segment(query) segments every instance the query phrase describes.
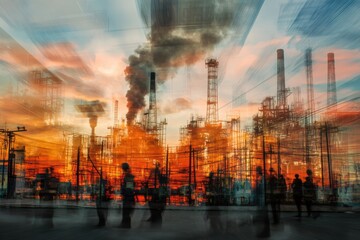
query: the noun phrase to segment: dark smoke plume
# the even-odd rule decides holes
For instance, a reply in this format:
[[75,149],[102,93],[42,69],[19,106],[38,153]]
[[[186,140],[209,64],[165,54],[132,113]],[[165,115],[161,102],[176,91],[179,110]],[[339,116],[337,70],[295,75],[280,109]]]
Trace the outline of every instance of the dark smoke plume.
[[206,54],[210,51],[214,49],[215,45],[226,37],[239,7],[243,7],[238,1],[228,0],[199,0],[195,1],[185,0],[180,1],[178,0],[169,1],[163,0],[138,0],[139,11],[145,24],[151,29],[149,36],[150,46],[143,46],[138,48],[133,55],[129,56],[129,66],[125,69],[126,79],[131,86],[126,95],[128,101],[127,106],[129,110],[126,116],[128,125],[132,123],[136,117],[138,111],[145,107],[145,95],[148,94],[148,84],[149,74],[152,70],[157,72],[157,83],[161,83],[165,82],[169,75],[175,73],[177,68],[183,66],[192,64],[200,60],[204,60]]

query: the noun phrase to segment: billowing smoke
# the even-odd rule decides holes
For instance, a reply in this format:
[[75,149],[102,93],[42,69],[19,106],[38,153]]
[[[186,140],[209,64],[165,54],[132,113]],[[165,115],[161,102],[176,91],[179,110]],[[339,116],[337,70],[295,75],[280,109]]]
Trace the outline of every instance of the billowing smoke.
[[174,74],[177,68],[186,65],[190,65],[200,60],[204,60],[206,54],[212,50],[222,40],[226,37],[237,13],[240,6],[238,1],[228,0],[199,0],[195,1],[189,0],[174,1],[156,0],[138,0],[139,11],[145,24],[152,30],[149,35],[150,45],[139,47],[134,54],[129,57],[129,66],[125,69],[126,79],[131,87],[126,94],[128,111],[126,116],[128,125],[132,123],[136,117],[138,111],[145,107],[145,96],[148,92],[149,73],[152,71],[157,71],[157,83],[163,83],[168,78],[169,74]]

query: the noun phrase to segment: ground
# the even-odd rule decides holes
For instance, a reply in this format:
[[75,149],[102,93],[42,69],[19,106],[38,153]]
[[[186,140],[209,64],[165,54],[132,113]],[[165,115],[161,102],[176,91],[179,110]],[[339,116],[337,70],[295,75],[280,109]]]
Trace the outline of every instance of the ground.
[[[132,229],[119,228],[121,220],[121,210],[114,204],[109,211],[107,225],[101,228],[96,226],[98,222],[96,209],[91,205],[83,203],[79,206],[55,204],[52,221],[53,227],[49,226],[46,216],[53,211],[46,205],[32,205],[0,204],[0,239],[34,239],[43,240],[59,239],[63,240],[78,239],[187,239],[257,239],[259,234],[265,225],[265,215],[260,214],[255,207],[224,207],[216,208],[176,206],[167,207],[163,214],[163,224],[155,227],[146,221],[149,216],[149,209],[145,206],[137,206],[132,217]],[[318,218],[308,217],[297,218],[293,206],[282,206],[281,219],[280,224],[273,224],[270,211],[268,212],[269,222],[269,230],[266,235],[270,239],[318,239],[335,240],[356,239],[360,236],[360,212],[352,209],[321,207],[315,208],[321,213]]]

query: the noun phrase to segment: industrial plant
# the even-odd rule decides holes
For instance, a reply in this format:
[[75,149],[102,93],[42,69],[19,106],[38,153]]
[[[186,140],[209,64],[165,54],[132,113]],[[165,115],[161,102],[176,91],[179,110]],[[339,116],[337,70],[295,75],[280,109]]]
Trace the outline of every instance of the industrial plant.
[[[310,177],[316,187],[316,196],[319,203],[351,206],[360,202],[360,160],[359,156],[360,128],[358,93],[338,98],[337,70],[343,71],[337,64],[337,51],[329,52],[322,58],[327,68],[320,71],[327,74],[326,93],[326,106],[319,106],[317,93],[320,88],[314,77],[313,54],[319,47],[312,48],[311,44],[301,52],[301,59],[295,67],[304,76],[298,86],[290,88],[286,86],[294,75],[287,75],[286,61],[295,57],[287,52],[280,43],[270,54],[271,62],[277,65],[271,73],[276,79],[276,91],[263,91],[263,101],[256,103],[257,112],[251,117],[251,122],[245,120],[244,113],[240,110],[225,117],[219,113],[222,83],[230,52],[235,51],[235,46],[242,48],[256,20],[264,1],[208,1],[204,0],[190,1],[137,0],[139,15],[147,33],[147,42],[138,46],[126,59],[126,67],[118,72],[124,73],[117,81],[126,83],[127,89],[125,96],[113,95],[112,101],[102,96],[106,81],[91,82],[97,77],[93,69],[85,64],[72,43],[64,41],[60,42],[55,41],[60,31],[50,30],[52,26],[38,24],[33,32],[26,26],[24,30],[33,45],[26,50],[22,42],[15,39],[16,35],[0,28],[1,63],[10,66],[6,70],[11,83],[0,99],[0,108],[4,121],[0,126],[1,158],[0,170],[1,180],[0,197],[10,199],[38,199],[41,192],[51,191],[55,199],[74,201],[93,201],[105,194],[105,185],[110,188],[111,199],[121,201],[122,163],[128,163],[135,178],[135,190],[139,204],[145,204],[149,195],[157,188],[162,189],[168,205],[202,206],[207,205],[255,205],[258,168],[267,178],[273,171],[278,177],[283,176],[287,185],[285,203],[293,203],[291,184],[295,174]],[[193,113],[178,126],[179,138],[176,145],[168,143],[168,127],[175,125],[160,108],[161,94],[171,90],[163,86],[178,74],[184,74],[180,70],[200,63],[202,68],[196,69],[208,78],[197,78],[196,81],[206,83],[202,114]],[[224,100],[226,106],[244,97],[243,89],[234,87],[234,91],[239,91],[233,100]],[[79,130],[71,120],[67,120],[66,114],[75,116],[86,131]],[[160,171],[159,179],[155,180],[155,186],[149,186],[153,169]],[[106,133],[98,131],[98,124],[110,120]],[[126,114],[119,114],[119,101],[126,101]],[[77,28],[87,32],[84,18],[77,21]],[[50,175],[52,185],[47,190],[43,183]],[[248,82],[255,81],[258,86],[268,80],[249,78]],[[105,18],[99,16],[91,24],[101,24]],[[287,31],[294,31],[301,28],[293,24]],[[35,56],[33,48],[42,53],[42,58]],[[306,85],[306,93],[301,93],[300,87]],[[70,114],[65,111],[66,107],[73,110]],[[223,51],[216,48],[223,43]],[[7,25],[18,24],[9,20]]]

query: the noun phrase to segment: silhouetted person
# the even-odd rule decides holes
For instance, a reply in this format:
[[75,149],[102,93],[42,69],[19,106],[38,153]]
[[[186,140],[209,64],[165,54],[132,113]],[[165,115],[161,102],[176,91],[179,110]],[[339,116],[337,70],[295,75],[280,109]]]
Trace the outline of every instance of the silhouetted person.
[[162,222],[162,213],[165,208],[166,202],[166,191],[164,190],[165,184],[167,180],[162,175],[160,171],[160,164],[156,162],[155,164],[155,168],[151,171],[148,181],[149,182],[149,186],[151,189],[151,198],[149,202],[150,211],[151,215],[149,219],[148,219],[152,224],[153,225],[157,226],[161,226]]
[[68,196],[68,200],[71,200],[72,198],[72,185],[70,180],[68,181],[67,190]]
[[123,163],[122,166],[123,174],[121,184],[121,193],[123,200],[122,222],[120,227],[125,228],[131,228],[131,215],[134,209],[135,203],[135,194],[134,190],[135,184],[134,179],[134,175],[131,174],[130,167],[128,163]]
[[306,207],[307,211],[307,215],[309,218],[312,214],[312,206],[313,202],[315,199],[315,186],[311,180],[311,178],[310,177],[306,177],[306,180],[303,185],[303,189],[304,195],[303,193],[304,200]]
[[301,212],[302,212],[301,208],[301,204],[303,192],[302,185],[302,180],[300,179],[298,174],[295,174],[295,178],[292,183],[291,185],[293,192],[293,198],[298,212],[297,217],[301,217]]
[[42,213],[42,217],[46,226],[52,228],[53,226],[53,218],[54,214],[53,201],[55,198],[57,194],[58,186],[58,179],[53,176],[53,168],[51,167],[52,168],[47,168],[40,181],[41,183],[41,189],[39,193],[39,197],[42,204],[43,209]]
[[206,190],[207,194],[207,203],[205,203],[209,206],[213,206],[217,205],[215,197],[215,185],[214,172],[210,172],[209,174],[209,178]]
[[256,178],[255,199],[255,203],[257,207],[257,210],[256,215],[254,218],[254,225],[255,223],[257,237],[269,237],[270,235],[270,228],[268,215],[267,208],[265,192],[265,177],[263,174],[262,169],[259,165],[256,169]]
[[267,192],[270,202],[272,211],[273,221],[275,224],[279,223],[280,205],[280,191],[278,185],[278,179],[273,168],[270,169],[270,174],[268,182],[268,187]]
[[280,203],[281,203],[285,202],[286,198],[287,186],[286,181],[283,175],[281,174],[278,179],[278,185],[280,193],[279,198],[280,196]]
[[205,220],[209,221],[209,224],[210,234],[221,234],[223,230],[223,225],[221,219],[221,210],[220,210],[218,205],[213,205],[211,206],[207,206],[207,210],[205,214]]
[[108,207],[110,199],[110,185],[105,183],[107,182],[103,180],[101,180],[100,183],[102,185],[101,187],[101,191],[96,197],[96,202],[97,212],[99,220],[99,222],[97,226],[102,227],[106,225],[107,218],[108,214]]

